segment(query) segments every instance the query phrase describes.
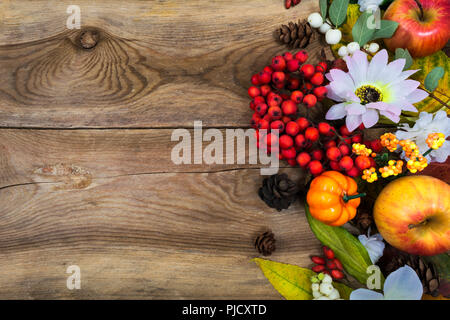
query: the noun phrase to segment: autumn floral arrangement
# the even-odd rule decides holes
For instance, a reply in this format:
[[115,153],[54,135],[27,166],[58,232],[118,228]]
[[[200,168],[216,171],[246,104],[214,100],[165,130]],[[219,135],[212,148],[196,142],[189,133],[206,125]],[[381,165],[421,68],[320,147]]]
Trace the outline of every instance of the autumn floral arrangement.
[[[280,159],[305,172],[305,183],[292,181],[285,172],[265,178],[258,195],[269,206],[281,212],[299,199],[304,200],[306,217],[312,231],[323,246],[323,256],[312,256],[310,266],[295,266],[260,258],[253,259],[274,287],[287,299],[310,299],[325,300],[348,299],[443,299],[450,296],[450,190],[447,159],[450,153],[449,82],[449,59],[443,49],[450,37],[450,2],[443,0],[362,0],[352,3],[347,0],[319,0],[320,12],[311,14],[307,20],[281,26],[275,33],[278,41],[298,51],[275,56],[269,65],[251,78],[252,85],[248,90],[252,112],[251,124],[256,130],[258,148],[268,153],[277,153]],[[317,64],[309,63],[308,46],[314,34],[331,47],[334,57],[329,60],[322,51]],[[268,257],[275,249],[275,235],[269,230],[256,238],[255,245],[260,254]],[[301,8],[300,1],[285,1],[286,8]],[[436,165],[441,165],[439,170],[429,170]]]

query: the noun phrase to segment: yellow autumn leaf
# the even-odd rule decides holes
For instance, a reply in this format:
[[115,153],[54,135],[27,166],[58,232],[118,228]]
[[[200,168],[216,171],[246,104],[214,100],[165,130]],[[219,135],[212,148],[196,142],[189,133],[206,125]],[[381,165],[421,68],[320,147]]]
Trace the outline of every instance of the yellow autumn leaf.
[[[434,68],[439,66],[443,68],[445,72],[443,78],[439,81],[439,85],[433,93],[437,98],[448,104],[450,103],[450,93],[449,95],[450,79],[449,75],[450,67],[450,59],[443,51],[439,51],[427,57],[414,59],[413,64],[410,69],[415,70],[420,69],[411,78],[421,82],[421,86],[423,90],[424,81],[428,73]],[[425,111],[431,113],[437,112],[442,109],[447,111],[447,114],[450,114],[450,109],[448,109],[435,99],[428,97],[415,105],[419,112]],[[419,113],[405,113],[410,116],[417,116]]]
[[[312,284],[310,280],[312,276],[316,276],[316,273],[309,269],[299,267],[294,265],[286,264],[258,258],[254,258],[253,260],[261,269],[266,277],[277,291],[285,298],[288,300],[309,300],[313,299],[311,286]],[[342,299],[348,299],[352,289],[343,284],[334,282],[333,285],[339,292]]]

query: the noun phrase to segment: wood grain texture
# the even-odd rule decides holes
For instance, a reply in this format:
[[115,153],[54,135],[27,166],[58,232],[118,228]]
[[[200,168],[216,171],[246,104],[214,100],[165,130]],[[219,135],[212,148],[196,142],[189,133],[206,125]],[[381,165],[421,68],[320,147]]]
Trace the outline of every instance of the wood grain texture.
[[[95,179],[84,189],[70,188],[58,182],[18,186],[0,190],[0,298],[212,298],[261,299],[280,298],[250,259],[257,255],[252,243],[257,234],[270,227],[276,235],[278,250],[271,258],[275,260],[309,266],[309,254],[319,252],[319,244],[310,231],[301,205],[297,203],[288,210],[278,213],[267,207],[257,196],[257,189],[262,180],[258,170],[245,169],[241,170],[213,173],[151,174]],[[83,278],[81,291],[70,291],[65,287],[66,267],[73,264],[80,266]],[[299,170],[288,169],[290,176],[300,179]]]
[[[0,8],[0,299],[108,299],[272,299],[281,298],[250,259],[258,255],[253,246],[253,238],[270,227],[277,238],[277,249],[271,259],[306,267],[310,265],[309,255],[319,253],[319,243],[311,233],[300,200],[281,214],[267,207],[256,195],[262,180],[259,164],[174,165],[170,160],[171,150],[176,143],[171,141],[172,130],[179,127],[191,128],[195,120],[202,120],[204,126],[222,129],[248,127],[251,114],[246,90],[250,85],[250,76],[269,63],[271,57],[287,50],[274,41],[272,33],[280,24],[301,18],[318,9],[317,0],[305,0],[293,9],[285,10],[281,0],[226,0],[158,1],[80,0],[75,3],[81,7],[82,30],[66,29],[67,7],[72,1],[22,0],[1,0]],[[77,264],[81,269],[81,290],[68,290],[66,268]],[[97,45],[90,49],[81,48],[80,37],[84,31],[95,31],[99,37]],[[314,42],[307,48],[314,62],[323,43]],[[299,183],[304,179],[300,170],[282,168]]]
[[[287,50],[275,42],[272,33],[280,24],[301,18],[318,9],[317,1],[305,0],[294,9],[285,10],[278,0],[226,1],[126,1],[83,1],[76,2],[81,7],[82,30],[67,30],[65,23],[68,16],[66,9],[71,1],[7,1],[3,3],[3,19],[0,25],[0,67],[2,74],[0,81],[0,126],[6,127],[73,128],[124,127],[162,128],[167,127],[193,127],[193,120],[202,120],[206,126],[248,126],[250,113],[247,107],[249,102],[246,91],[250,84],[250,76],[263,68],[274,55]],[[99,42],[94,48],[86,50],[80,46],[79,37],[86,30],[95,30],[99,36]],[[316,61],[323,44],[318,40],[307,46],[312,61]]]

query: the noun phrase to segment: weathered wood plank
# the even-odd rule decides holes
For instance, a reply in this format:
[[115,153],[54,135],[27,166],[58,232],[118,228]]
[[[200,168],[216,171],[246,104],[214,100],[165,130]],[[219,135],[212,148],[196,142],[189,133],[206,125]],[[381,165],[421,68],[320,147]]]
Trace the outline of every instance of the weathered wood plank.
[[[301,204],[297,202],[287,210],[279,213],[267,207],[258,197],[256,191],[262,180],[258,170],[245,169],[233,171],[208,173],[148,174],[96,179],[83,188],[67,188],[66,184],[55,182],[12,187],[0,190],[0,298],[187,298],[256,299],[281,298],[250,259],[258,255],[253,246],[253,238],[266,228],[271,228],[276,235],[278,249],[270,259],[309,267],[309,255],[319,251],[319,244],[310,231]],[[66,289],[66,267],[77,264],[81,269],[82,289],[73,291]],[[299,170],[287,169],[292,178],[301,179]]]
[[[194,120],[202,120],[206,126],[248,126],[250,114],[246,90],[250,85],[250,76],[264,67],[273,55],[284,52],[285,48],[274,41],[272,33],[279,24],[305,17],[311,12],[317,11],[317,1],[305,0],[294,9],[285,10],[279,0],[266,1],[256,0],[211,1],[207,0],[187,1],[79,1],[83,28],[79,30],[67,30],[65,24],[68,15],[65,10],[71,1],[37,1],[29,2],[11,0],[2,2],[3,19],[0,19],[0,109],[0,127],[75,128],[143,127],[147,128],[180,127],[192,127]],[[94,48],[86,50],[80,47],[79,36],[86,28],[98,32],[100,41]],[[308,49],[314,61],[323,45],[319,40],[309,45]]]
[[[260,163],[256,148],[250,149],[248,138],[246,142],[245,154],[238,153],[237,146],[237,139],[226,141],[226,129],[220,130],[223,135],[223,163],[206,164],[203,160],[200,165],[194,162],[201,158],[194,156],[194,130],[188,130],[191,137],[191,149],[190,158],[192,164],[175,164],[171,158],[172,148],[180,142],[171,140],[173,130],[165,129],[119,130],[44,130],[0,129],[0,188],[11,185],[38,182],[64,182],[70,185],[84,184],[93,179],[128,175],[182,172],[211,172],[247,168],[253,168],[259,172],[258,168],[269,167]],[[227,163],[226,150],[234,150],[235,160],[232,164]],[[255,164],[251,164],[249,157],[259,160]],[[212,142],[204,141],[203,150]],[[287,167],[287,162],[280,162],[280,167]],[[238,157],[244,164],[237,164]]]

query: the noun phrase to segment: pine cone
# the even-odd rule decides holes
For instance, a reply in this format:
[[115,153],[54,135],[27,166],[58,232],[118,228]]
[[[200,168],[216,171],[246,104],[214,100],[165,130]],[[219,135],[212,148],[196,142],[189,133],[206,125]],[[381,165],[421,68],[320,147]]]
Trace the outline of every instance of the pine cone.
[[310,42],[316,38],[317,33],[309,24],[306,20],[300,21],[299,19],[298,23],[289,22],[288,25],[283,25],[278,29],[276,30],[275,35],[277,40],[291,48],[305,48]]
[[258,193],[260,197],[269,207],[274,208],[280,211],[283,209],[287,209],[297,198],[300,190],[297,184],[288,178],[287,174],[276,174],[264,179],[263,186],[259,189]]
[[267,231],[257,237],[254,244],[256,249],[258,250],[258,252],[265,256],[271,255],[273,251],[275,251],[276,250],[274,234],[270,231]]
[[411,255],[401,254],[396,256],[386,265],[385,270],[387,275],[394,271],[400,267],[407,265],[414,269],[422,283],[424,289],[423,293],[435,296],[439,296],[439,279],[438,274],[433,264],[430,262],[425,261],[422,257]]

